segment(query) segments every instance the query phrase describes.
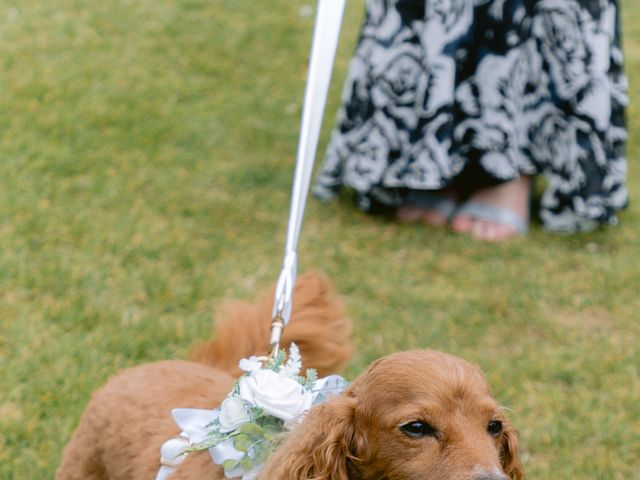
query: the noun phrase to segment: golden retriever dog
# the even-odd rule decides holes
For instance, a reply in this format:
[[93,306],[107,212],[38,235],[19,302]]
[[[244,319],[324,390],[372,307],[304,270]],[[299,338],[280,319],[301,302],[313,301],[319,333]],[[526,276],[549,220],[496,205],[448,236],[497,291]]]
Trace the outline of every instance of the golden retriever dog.
[[[429,350],[393,354],[375,361],[346,391],[311,409],[307,416],[288,433],[264,466],[259,476],[260,480],[518,480],[524,478],[517,451],[517,435],[491,394],[486,381],[478,368],[457,357]],[[57,475],[58,480],[105,480],[154,479],[159,467],[159,454],[162,443],[180,433],[169,412],[176,407],[212,409],[219,405],[232,388],[233,379],[240,374],[237,364],[239,359],[261,352],[268,341],[272,297],[266,297],[259,305],[231,304],[221,312],[213,340],[196,348],[191,361],[166,361],[129,369],[116,376],[94,394],[71,440],[65,449]],[[337,372],[345,365],[350,353],[350,327],[341,304],[325,278],[315,273],[300,276],[294,292],[294,310],[282,343],[285,348],[292,340],[299,346],[306,365],[316,368],[321,376]],[[208,452],[195,452],[188,455],[171,476],[171,480],[220,480],[225,478],[221,467],[213,463]]]

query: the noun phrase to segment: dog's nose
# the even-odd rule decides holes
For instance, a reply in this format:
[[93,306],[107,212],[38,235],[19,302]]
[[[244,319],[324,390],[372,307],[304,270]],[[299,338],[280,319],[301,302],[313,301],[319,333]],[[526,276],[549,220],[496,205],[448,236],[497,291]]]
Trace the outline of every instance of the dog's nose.
[[495,472],[497,473],[483,472],[477,474],[473,476],[473,480],[509,480],[507,476],[501,473]]

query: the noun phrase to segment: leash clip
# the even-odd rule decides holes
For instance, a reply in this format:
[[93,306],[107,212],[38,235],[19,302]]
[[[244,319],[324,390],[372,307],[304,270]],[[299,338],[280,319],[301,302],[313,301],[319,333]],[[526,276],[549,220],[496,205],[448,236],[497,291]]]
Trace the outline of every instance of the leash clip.
[[296,279],[297,271],[297,255],[295,251],[291,250],[285,256],[282,270],[277,283],[275,293],[275,300],[272,315],[271,334],[269,343],[270,355],[273,359],[278,352],[282,331],[289,321],[291,316],[292,306],[292,294]]

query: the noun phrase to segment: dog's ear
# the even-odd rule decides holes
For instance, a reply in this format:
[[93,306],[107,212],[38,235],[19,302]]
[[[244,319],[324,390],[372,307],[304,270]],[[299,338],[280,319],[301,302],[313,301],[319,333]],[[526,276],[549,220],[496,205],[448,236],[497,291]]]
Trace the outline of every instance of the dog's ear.
[[344,395],[329,401],[325,404],[313,408],[303,422],[287,435],[286,439],[269,459],[259,478],[271,480],[298,480],[303,479],[326,480],[349,480],[348,466],[349,462],[359,462],[359,455],[365,451],[366,443],[363,436],[359,434],[355,419],[355,400],[351,397]]
[[501,461],[502,467],[506,475],[512,480],[520,480],[524,479],[524,471],[518,453],[518,436],[516,431],[507,421],[503,434],[501,444]]

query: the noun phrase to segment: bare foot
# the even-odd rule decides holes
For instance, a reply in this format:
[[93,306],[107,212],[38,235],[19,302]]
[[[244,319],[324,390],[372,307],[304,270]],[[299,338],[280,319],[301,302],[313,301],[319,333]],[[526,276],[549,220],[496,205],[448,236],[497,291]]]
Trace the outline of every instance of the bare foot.
[[[516,215],[522,224],[526,226],[528,219],[529,197],[531,186],[531,176],[522,176],[515,180],[477,191],[468,199],[468,204],[482,204],[503,209]],[[467,233],[476,239],[497,242],[504,241],[517,236],[523,233],[516,223],[509,221],[501,222],[497,219],[493,220],[476,217],[471,213],[463,212],[455,215],[451,221],[451,226],[454,231],[460,233]]]
[[396,213],[396,219],[401,222],[406,223],[424,222],[435,227],[442,227],[446,226],[457,205],[456,192],[450,189],[445,190],[429,191],[413,191],[408,194],[406,204],[398,209]]

